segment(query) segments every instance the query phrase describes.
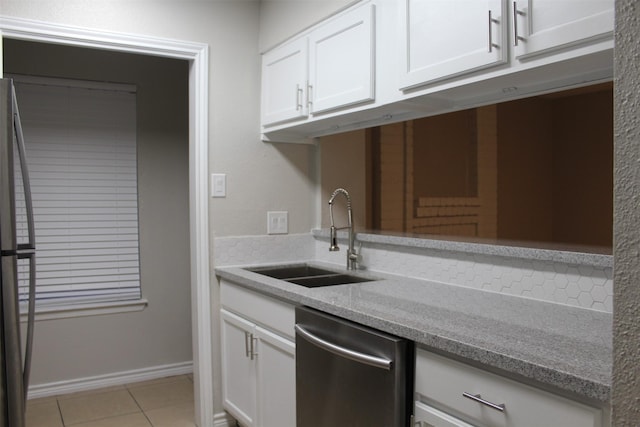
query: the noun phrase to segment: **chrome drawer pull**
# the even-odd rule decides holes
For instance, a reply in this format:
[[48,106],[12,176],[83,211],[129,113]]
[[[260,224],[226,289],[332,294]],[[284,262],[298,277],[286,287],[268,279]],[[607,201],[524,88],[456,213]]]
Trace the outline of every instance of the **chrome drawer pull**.
[[490,407],[501,412],[504,412],[506,408],[505,404],[496,404],[486,400],[482,399],[480,394],[478,394],[474,395],[466,392],[463,392],[463,397],[470,399]]

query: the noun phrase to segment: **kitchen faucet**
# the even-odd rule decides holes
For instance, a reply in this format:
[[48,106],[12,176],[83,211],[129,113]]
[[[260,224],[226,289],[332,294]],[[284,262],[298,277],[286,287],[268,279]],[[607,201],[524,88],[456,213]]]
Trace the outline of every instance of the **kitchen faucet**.
[[[337,230],[348,229],[349,235],[349,247],[347,251],[347,270],[356,270],[358,266],[358,255],[354,247],[355,233],[354,235],[352,215],[351,200],[349,193],[344,188],[337,188],[332,194],[329,200],[329,210],[331,223],[330,232],[330,251],[339,251],[340,249],[337,243]],[[347,204],[348,225],[345,227],[336,228],[334,224],[333,211],[332,209],[334,200],[338,194],[342,194],[346,198]]]

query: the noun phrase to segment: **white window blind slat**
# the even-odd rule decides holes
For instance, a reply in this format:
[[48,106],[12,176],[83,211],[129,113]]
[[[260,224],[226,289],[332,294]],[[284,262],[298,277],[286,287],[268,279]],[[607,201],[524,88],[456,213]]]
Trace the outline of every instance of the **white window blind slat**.
[[[63,84],[59,82],[20,81],[17,77],[16,88],[21,114],[31,180],[36,232],[36,278],[38,303],[104,301],[140,298],[140,285],[138,229],[136,134],[136,106],[135,93],[119,84],[117,89],[91,88],[87,85]],[[20,295],[23,300],[27,297],[28,270],[22,262],[19,266]],[[24,200],[18,199],[18,233],[27,233],[23,208]]]

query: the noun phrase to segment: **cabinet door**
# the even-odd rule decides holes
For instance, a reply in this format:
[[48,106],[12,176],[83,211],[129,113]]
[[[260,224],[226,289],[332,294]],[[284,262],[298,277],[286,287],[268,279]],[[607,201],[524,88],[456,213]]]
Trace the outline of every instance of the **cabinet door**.
[[328,22],[312,32],[309,37],[310,49],[310,64],[309,109],[312,115],[374,99],[374,55],[375,43],[373,19],[375,6],[368,4]]
[[295,426],[296,422],[295,363],[295,343],[263,329],[258,326],[255,331],[258,339],[257,360],[258,412],[258,424],[262,427],[272,427]]
[[227,411],[245,426],[250,427],[256,427],[256,379],[255,362],[250,353],[253,336],[254,325],[246,320],[224,310],[221,310],[221,335],[223,384],[223,406]]
[[399,3],[400,56],[400,85],[402,89],[444,79],[506,62],[507,58],[507,2],[502,0],[402,0]]
[[614,22],[614,0],[516,0],[512,5],[514,41],[516,57],[521,59],[531,55],[547,52],[581,43],[608,37],[612,34]]
[[305,99],[305,91],[307,83],[308,69],[308,43],[306,37],[287,43],[264,54],[262,60],[262,121],[263,125],[288,121],[307,117],[307,111]]

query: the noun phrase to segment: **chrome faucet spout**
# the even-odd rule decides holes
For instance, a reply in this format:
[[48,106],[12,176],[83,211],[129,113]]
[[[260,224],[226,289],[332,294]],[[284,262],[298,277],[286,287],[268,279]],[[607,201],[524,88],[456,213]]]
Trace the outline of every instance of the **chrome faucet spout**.
[[[330,251],[339,251],[339,247],[337,243],[337,231],[343,229],[348,229],[349,235],[349,247],[347,251],[347,269],[356,271],[358,262],[358,255],[354,247],[355,235],[353,225],[351,199],[349,194],[344,188],[337,188],[332,194],[329,200],[329,211],[331,224],[330,231]],[[333,212],[333,204],[336,197],[340,194],[345,197],[347,204],[347,226],[339,228],[335,226]]]

